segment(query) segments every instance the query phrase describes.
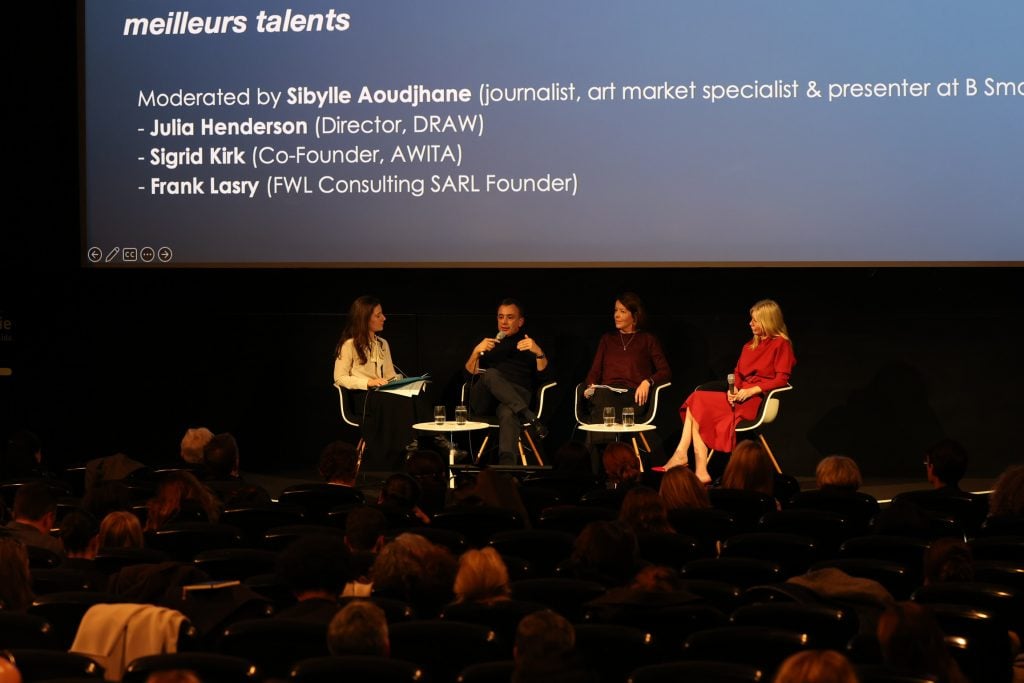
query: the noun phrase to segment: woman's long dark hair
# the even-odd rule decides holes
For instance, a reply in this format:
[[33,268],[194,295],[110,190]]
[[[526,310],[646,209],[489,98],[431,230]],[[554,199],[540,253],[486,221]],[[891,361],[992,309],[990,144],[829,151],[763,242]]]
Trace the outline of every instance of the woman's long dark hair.
[[368,359],[367,355],[370,349],[370,336],[369,321],[375,308],[381,304],[379,299],[368,295],[357,298],[351,305],[348,316],[348,320],[336,349],[336,357],[341,355],[342,345],[349,339],[353,340],[356,353],[361,364],[367,363]]

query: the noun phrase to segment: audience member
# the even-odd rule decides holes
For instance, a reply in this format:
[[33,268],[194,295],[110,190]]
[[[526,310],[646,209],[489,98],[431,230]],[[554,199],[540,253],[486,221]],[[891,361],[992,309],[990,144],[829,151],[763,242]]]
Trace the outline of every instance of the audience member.
[[110,513],[101,520],[97,542],[99,548],[142,548],[144,544],[144,537],[141,524],[138,519],[133,513],[125,511],[116,511]]
[[458,561],[458,569],[454,583],[455,602],[472,602],[487,604],[509,599],[511,593],[508,570],[501,556],[494,548],[488,547],[481,549],[471,549],[462,554]]
[[43,480],[25,484],[19,487],[15,496],[12,514],[13,518],[4,528],[8,534],[19,539],[28,546],[43,548],[63,556],[64,550],[60,540],[49,533],[55,527],[56,511],[56,500],[49,486]]
[[764,494],[770,496],[774,496],[774,470],[770,459],[762,447],[757,443],[751,440],[744,440],[737,444],[730,457],[722,478],[721,484],[722,488],[746,490]]
[[390,647],[388,627],[385,613],[380,607],[367,600],[356,600],[349,603],[335,614],[328,626],[327,641],[328,650],[332,656],[367,656],[390,657]]
[[529,614],[521,620],[517,629],[513,653],[515,668],[511,678],[512,683],[532,683],[554,681],[565,683],[597,680],[585,667],[575,650],[575,629],[565,618],[550,609]]
[[0,683],[23,683],[23,679],[20,672],[16,666],[5,658],[0,656]]
[[1024,465],[1015,465],[1006,469],[997,479],[990,497],[990,504],[989,513],[992,517],[1009,516],[1024,516]]
[[969,545],[961,540],[954,538],[941,538],[932,542],[930,546],[925,552],[923,566],[923,574],[925,584],[955,581],[974,581],[974,573],[973,554]]
[[610,488],[627,488],[635,484],[639,481],[641,474],[638,458],[632,449],[624,443],[616,442],[606,447],[602,456],[606,478]]
[[857,491],[862,484],[862,477],[857,463],[850,457],[839,455],[831,455],[822,459],[816,467],[816,482],[818,489],[826,491]]
[[385,481],[381,489],[378,500],[378,504],[380,508],[388,518],[390,525],[401,524],[405,520],[405,525],[430,524],[430,518],[419,506],[421,492],[418,482],[406,473],[396,473],[389,476]]
[[577,578],[596,581],[610,587],[625,585],[631,581],[640,566],[638,542],[635,533],[626,525],[620,522],[596,521],[588,524],[577,537],[567,568]]
[[351,567],[353,579],[345,586],[342,595],[346,597],[351,596],[369,597],[372,587],[370,573],[377,556],[384,546],[387,527],[387,520],[383,512],[373,507],[364,506],[352,509],[346,516],[345,541],[351,553]]
[[773,679],[773,683],[860,683],[855,669],[848,659],[838,652],[831,650],[806,650],[789,656],[780,666]]
[[327,484],[355,488],[360,457],[357,447],[341,440],[328,443],[321,452],[319,460],[319,472]]
[[659,494],[668,510],[710,508],[710,500],[706,488],[699,480],[694,472],[686,467],[674,467],[665,472],[660,483]]
[[216,494],[225,508],[242,505],[266,505],[272,502],[271,497],[265,489],[258,485],[246,481],[240,474],[239,450],[235,438],[229,433],[222,433],[214,436],[209,440],[203,450],[204,484]]
[[34,599],[29,563],[29,559],[26,545],[18,538],[8,535],[0,535],[0,610],[15,612],[23,612],[31,605]]
[[424,537],[410,533],[402,533],[382,549],[373,566],[371,573],[374,595],[394,598],[410,603],[421,619],[435,618],[443,607],[453,599],[453,585],[456,572],[456,561],[446,548],[434,544]]
[[336,536],[323,534],[311,534],[302,536],[290,544],[279,556],[276,568],[277,573],[296,597],[297,603],[277,613],[275,617],[329,623],[339,608],[338,597],[351,577],[349,550],[342,539]]
[[637,536],[645,534],[676,533],[668,520],[668,510],[664,501],[655,490],[642,486],[638,486],[626,492],[619,514],[619,520],[629,526]]
[[428,516],[432,516],[444,508],[447,502],[448,486],[448,468],[444,461],[437,452],[430,450],[413,450],[408,454],[405,464],[406,473],[413,477],[419,485],[421,493],[420,502],[420,507]]
[[926,605],[910,602],[901,602],[893,605],[883,612],[878,621],[877,634],[885,664],[894,668],[919,675],[924,674],[935,676],[939,683],[969,683],[945,646],[943,633],[930,608]]
[[517,480],[511,475],[488,468],[480,471],[471,485],[466,486],[458,491],[456,495],[459,505],[476,505],[507,510],[515,512],[526,528],[531,528],[529,515],[519,493]]
[[961,444],[951,439],[943,439],[926,452],[924,462],[928,481],[937,492],[946,495],[960,496],[964,493],[960,488],[960,482],[966,473],[969,458],[967,452]]
[[177,521],[191,521],[199,519],[216,522],[220,514],[219,502],[209,490],[191,473],[182,471],[166,473],[158,484],[155,497],[148,501],[145,531],[155,531],[163,528],[166,524]]
[[214,435],[212,431],[204,427],[188,428],[182,439],[180,446],[180,454],[182,459],[189,464],[198,466],[202,465],[204,457],[204,448]]

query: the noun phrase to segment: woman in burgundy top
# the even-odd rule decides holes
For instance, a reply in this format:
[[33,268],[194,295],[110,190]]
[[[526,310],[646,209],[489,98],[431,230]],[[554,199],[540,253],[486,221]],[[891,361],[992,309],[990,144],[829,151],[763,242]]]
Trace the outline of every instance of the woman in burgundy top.
[[[646,404],[652,388],[671,379],[671,372],[659,341],[654,335],[641,329],[647,319],[642,302],[636,294],[626,291],[615,301],[614,316],[615,332],[609,332],[602,336],[591,368],[585,380],[587,387],[583,394],[591,403],[591,422],[600,422],[602,418],[602,407],[613,406],[619,409],[629,406],[641,407]],[[628,390],[621,393],[597,386],[604,385]]]
[[735,444],[735,427],[740,421],[753,419],[757,415],[764,393],[787,384],[796,361],[780,307],[773,300],[761,300],[750,309],[751,319],[749,323],[754,338],[743,347],[735,369],[735,393],[731,394],[719,391],[694,391],[679,408],[683,423],[682,435],[674,454],[666,464],[664,469],[688,464],[688,452],[692,441],[695,458],[695,473],[702,482],[711,482],[707,470],[708,448],[724,452],[731,452]]

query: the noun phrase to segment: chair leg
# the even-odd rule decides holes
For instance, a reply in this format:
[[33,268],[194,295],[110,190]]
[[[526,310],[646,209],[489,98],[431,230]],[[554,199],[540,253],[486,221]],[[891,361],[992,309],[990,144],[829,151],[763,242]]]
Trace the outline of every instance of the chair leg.
[[766,440],[762,434],[759,434],[758,436],[761,443],[768,455],[777,473],[781,474],[782,470],[776,458],[770,448]]
[[479,464],[483,454],[485,451],[489,438],[489,433],[485,434],[485,435],[476,455],[474,464]]
[[[536,460],[539,466],[544,466],[544,462],[536,445],[530,434],[529,429],[524,429],[522,432],[522,437],[525,437]],[[522,438],[520,438],[519,444],[523,467],[527,465],[525,452],[522,445]]]
[[644,444],[644,448],[647,453],[652,453],[651,447],[643,432],[638,432],[639,437]]
[[633,449],[637,459],[640,473],[643,473],[644,471],[643,463],[638,444],[637,438],[634,436],[631,438]]

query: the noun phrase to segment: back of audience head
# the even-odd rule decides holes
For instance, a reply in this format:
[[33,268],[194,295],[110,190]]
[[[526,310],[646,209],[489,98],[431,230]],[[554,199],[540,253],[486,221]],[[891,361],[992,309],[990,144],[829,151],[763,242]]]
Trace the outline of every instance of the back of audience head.
[[994,517],[1005,516],[1024,516],[1024,465],[1014,465],[1005,470],[996,480],[990,498],[990,515]]
[[706,487],[701,483],[694,472],[687,467],[673,467],[664,473],[660,484],[659,493],[668,509],[685,509],[710,508],[710,501]]
[[723,488],[748,490],[772,496],[774,487],[774,470],[768,455],[760,445],[750,440],[744,440],[736,445],[731,455],[722,478],[721,484]]
[[605,449],[602,458],[605,472],[608,482],[614,486],[631,485],[640,479],[641,473],[636,455],[630,447],[620,441],[609,444]]
[[838,652],[831,650],[806,650],[789,656],[780,666],[773,679],[773,683],[858,683],[859,680],[855,669],[848,659]]
[[0,609],[9,611],[21,612],[27,609],[32,604],[34,597],[32,590],[32,585],[27,548],[21,540],[8,536],[0,536]]
[[420,506],[427,514],[432,515],[444,508],[448,491],[447,486],[447,466],[438,453],[433,450],[414,450],[408,454],[405,464],[405,471],[419,483],[421,493]]
[[66,554],[69,558],[85,558],[90,559],[94,557],[99,546],[99,527],[94,517],[88,513],[80,510],[75,510],[65,515],[61,521],[60,528],[60,535]]
[[20,672],[16,666],[4,657],[0,657],[0,683],[23,683],[23,679]]
[[639,566],[639,549],[636,534],[626,525],[620,522],[596,521],[587,524],[577,537],[571,558],[581,578],[591,578],[615,586],[626,585],[634,576]]
[[15,495],[12,513],[15,520],[46,528],[47,533],[54,525],[56,514],[57,501],[51,489],[45,482],[37,481],[19,486]]
[[190,428],[185,432],[180,445],[180,454],[183,460],[191,464],[198,465],[203,463],[204,449],[207,443],[212,439],[214,435],[211,430],[204,427]]
[[956,488],[966,472],[968,461],[967,452],[961,444],[951,439],[944,439],[933,446],[926,452],[924,461],[926,466],[928,479],[936,488],[944,486]]
[[376,508],[367,506],[362,506],[353,509],[346,515],[345,540],[351,552],[379,552],[384,543],[384,535],[387,529],[387,519],[383,512]]
[[619,520],[630,526],[636,534],[661,533],[675,533],[674,528],[670,525],[667,515],[668,511],[664,501],[655,490],[642,486],[638,486],[628,491],[623,500],[619,514]]
[[145,683],[202,683],[198,676],[193,672],[189,670],[182,670],[170,670],[153,672],[145,679]]
[[332,656],[367,656],[388,657],[390,653],[388,626],[384,611],[370,600],[353,600],[337,612],[328,626],[327,641],[328,650]]
[[630,588],[651,593],[671,593],[683,590],[685,585],[681,576],[677,570],[670,567],[659,565],[648,565],[638,571],[630,584]]
[[862,484],[862,477],[857,463],[850,457],[839,455],[831,455],[822,459],[816,467],[816,483],[819,489],[831,491],[857,491]]
[[443,605],[452,601],[454,580],[456,573],[456,561],[448,549],[434,544],[422,536],[410,533],[403,533],[384,546],[374,562],[371,572],[374,592],[404,600],[413,604],[421,618],[430,618],[437,615]]
[[327,483],[354,487],[359,464],[359,455],[357,447],[344,441],[334,441],[326,445],[319,456],[319,473]]
[[877,634],[884,661],[889,666],[907,671],[936,675],[941,683],[966,683],[966,679],[945,647],[944,635],[932,611],[928,606],[912,602],[900,602],[889,607],[880,616],[877,627]]
[[144,544],[143,530],[138,518],[133,513],[125,511],[116,511],[110,513],[103,518],[100,524],[98,536],[98,547],[103,548],[141,548]]
[[231,433],[221,433],[214,436],[208,441],[203,450],[203,463],[208,477],[217,480],[227,480],[238,476],[239,470],[239,454],[237,442]]
[[155,496],[147,502],[147,511],[146,530],[158,530],[182,510],[183,505],[187,502],[199,507],[210,522],[216,522],[219,517],[219,503],[216,498],[192,473],[183,471],[175,471],[165,474],[158,484]]
[[566,656],[575,650],[575,631],[571,623],[559,614],[551,610],[542,610],[523,617],[517,626],[513,654],[518,667],[520,663],[534,661],[543,661]]
[[969,545],[961,540],[954,538],[941,538],[932,542],[929,548],[925,551],[923,567],[924,579],[925,584],[957,581],[974,581],[974,571],[973,554]]
[[475,602],[488,604],[496,601],[508,599],[510,595],[509,576],[507,568],[499,553],[491,546],[479,550],[471,549],[462,554],[458,561],[458,568],[454,583],[454,591],[456,602]]
[[406,473],[396,473],[389,476],[385,481],[381,489],[378,502],[385,505],[391,505],[403,510],[410,510],[418,506],[420,495],[419,484]]
[[311,598],[337,599],[348,581],[352,579],[350,565],[350,553],[343,539],[335,535],[321,534],[308,534],[300,537],[291,543],[278,557],[276,571],[278,575],[300,601]]

